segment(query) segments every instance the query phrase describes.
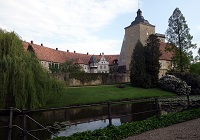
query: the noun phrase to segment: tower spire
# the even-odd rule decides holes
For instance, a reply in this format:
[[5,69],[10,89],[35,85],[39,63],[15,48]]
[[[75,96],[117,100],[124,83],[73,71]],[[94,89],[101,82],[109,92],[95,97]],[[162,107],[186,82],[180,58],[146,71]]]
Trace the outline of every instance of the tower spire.
[[140,1],[138,0],[138,9],[140,9]]

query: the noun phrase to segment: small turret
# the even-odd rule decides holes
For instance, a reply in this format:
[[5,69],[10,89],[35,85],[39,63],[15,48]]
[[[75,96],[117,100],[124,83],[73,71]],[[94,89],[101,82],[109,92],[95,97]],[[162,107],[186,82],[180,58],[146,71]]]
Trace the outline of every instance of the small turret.
[[98,63],[97,62],[97,58],[93,55],[92,55],[89,61],[90,73],[97,73]]

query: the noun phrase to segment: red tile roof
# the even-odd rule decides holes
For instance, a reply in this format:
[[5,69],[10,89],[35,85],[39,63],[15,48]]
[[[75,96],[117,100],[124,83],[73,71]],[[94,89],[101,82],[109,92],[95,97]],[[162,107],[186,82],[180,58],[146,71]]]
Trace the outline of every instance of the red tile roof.
[[[87,54],[75,53],[62,51],[50,48],[44,47],[46,46],[41,46],[36,44],[32,44],[27,42],[23,42],[25,49],[27,49],[29,44],[32,46],[37,56],[40,61],[47,61],[60,63],[64,63],[65,61],[73,59],[74,60],[78,63],[81,64],[88,64],[89,61],[92,55]],[[119,55],[104,55],[106,59],[109,63],[110,64],[115,60],[119,58]],[[101,55],[94,55],[96,56],[99,61],[100,59]]]
[[[74,60],[79,64],[88,64],[89,61],[92,55],[86,54],[67,52],[54,49],[45,47],[46,46],[41,46],[36,44],[32,44],[27,42],[23,42],[25,48],[27,49],[29,44],[31,44],[37,56],[40,61],[46,61],[60,63],[64,63],[65,61],[73,59]],[[172,53],[168,52],[165,51],[165,49],[166,43],[161,42],[160,45],[160,50],[162,54],[160,58],[160,60],[171,60],[172,56]],[[118,60],[119,59],[119,55],[104,55],[106,59],[109,63],[110,64],[112,64],[114,60]],[[99,59],[100,61],[101,55],[95,55],[98,61]]]
[[75,63],[78,64],[83,64],[85,63],[81,60],[83,59],[78,58],[76,60],[75,58]]
[[163,42],[161,42],[160,45],[160,50],[162,54],[160,57],[160,60],[171,60],[171,59],[173,55],[173,53],[171,52],[167,52],[166,53],[165,48],[167,44]]

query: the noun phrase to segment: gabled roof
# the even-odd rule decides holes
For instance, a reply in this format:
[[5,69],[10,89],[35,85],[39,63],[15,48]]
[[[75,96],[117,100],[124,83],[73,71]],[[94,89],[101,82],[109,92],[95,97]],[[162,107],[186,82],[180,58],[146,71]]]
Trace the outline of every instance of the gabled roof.
[[[25,49],[27,49],[29,44],[32,46],[37,56],[40,61],[46,61],[58,63],[64,63],[65,61],[73,59],[74,60],[78,63],[81,64],[88,64],[89,61],[92,55],[86,54],[77,53],[69,52],[62,51],[54,49],[39,45],[35,44],[32,44],[28,42],[23,42]],[[116,58],[118,61],[119,55],[104,55],[106,59],[109,63],[110,65]],[[96,55],[94,56],[98,59],[96,60],[100,60],[100,57],[102,56]]]

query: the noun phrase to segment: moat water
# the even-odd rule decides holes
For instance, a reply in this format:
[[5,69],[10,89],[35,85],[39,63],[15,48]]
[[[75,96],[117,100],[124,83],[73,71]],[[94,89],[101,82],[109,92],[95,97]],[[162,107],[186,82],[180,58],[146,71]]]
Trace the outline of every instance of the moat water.
[[[52,111],[36,112],[30,114],[30,116],[44,126],[49,126],[50,130],[58,136],[68,136],[73,134],[73,133],[86,131],[89,130],[93,130],[106,127],[109,123],[109,119],[106,119],[108,115],[108,106],[106,105],[104,106],[86,107],[82,108],[66,109]],[[149,117],[156,115],[156,112],[146,113],[121,117],[117,117],[117,116],[126,114],[130,114],[140,112],[147,111],[155,109],[155,101],[151,102],[145,102],[135,103],[123,104],[111,105],[111,113],[113,117],[112,122],[113,125],[118,126],[124,123],[134,121],[143,120]],[[29,132],[36,137],[41,140],[52,139],[53,135],[46,131],[41,131],[37,132]],[[27,124],[28,130],[32,130],[42,128],[32,121],[27,118]],[[19,140],[23,139],[20,134],[20,130],[14,127],[12,135],[14,140]],[[2,140],[7,139],[8,135],[8,128],[0,128],[0,137]],[[17,116],[13,118],[13,123],[23,128],[22,123],[22,117]],[[0,116],[0,127],[3,126],[8,125],[8,117],[4,116]],[[68,126],[69,123],[73,123],[77,125]],[[33,140],[29,135],[27,140]],[[90,120],[97,120],[99,121],[87,122]],[[75,123],[85,122],[86,123],[78,124]]]

